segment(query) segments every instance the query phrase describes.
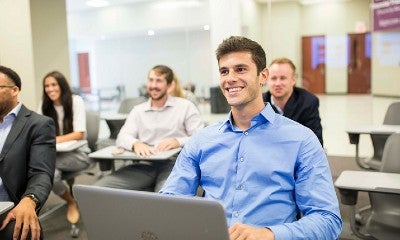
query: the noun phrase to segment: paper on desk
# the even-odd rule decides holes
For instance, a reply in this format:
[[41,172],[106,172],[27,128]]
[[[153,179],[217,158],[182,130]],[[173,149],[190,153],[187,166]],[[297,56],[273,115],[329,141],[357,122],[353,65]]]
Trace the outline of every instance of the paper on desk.
[[166,160],[176,154],[180,152],[181,148],[177,148],[169,150],[164,151],[160,151],[155,154],[145,157],[139,156],[134,153],[134,152],[113,146],[109,146],[107,147],[91,153],[90,152],[89,157],[97,159],[108,159],[113,160],[117,159],[128,160]]

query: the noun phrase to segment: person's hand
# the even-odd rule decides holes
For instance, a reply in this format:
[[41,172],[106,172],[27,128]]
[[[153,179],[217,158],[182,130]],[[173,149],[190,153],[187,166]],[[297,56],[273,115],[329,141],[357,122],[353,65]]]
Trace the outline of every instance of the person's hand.
[[155,154],[155,149],[152,147],[142,142],[138,142],[140,141],[133,143],[133,151],[139,156],[145,157],[149,156],[153,154]]
[[170,139],[165,139],[159,143],[156,147],[157,150],[160,151],[164,151],[177,148],[180,146],[178,140],[177,140],[174,138]]
[[229,228],[228,232],[229,234],[230,240],[275,240],[274,235],[272,231],[270,229],[266,228],[259,228],[240,223],[235,224]]
[[11,221],[15,220],[15,226],[13,235],[13,239],[17,239],[21,233],[21,240],[26,239],[30,230],[31,236],[31,240],[40,240],[40,226],[38,217],[35,211],[36,205],[30,198],[24,197],[7,215],[2,224],[0,230],[3,230],[7,225]]

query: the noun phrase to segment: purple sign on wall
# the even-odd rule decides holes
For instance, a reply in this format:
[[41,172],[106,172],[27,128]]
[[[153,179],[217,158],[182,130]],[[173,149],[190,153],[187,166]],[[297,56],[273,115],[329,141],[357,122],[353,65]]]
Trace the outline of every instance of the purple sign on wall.
[[373,11],[373,17],[374,31],[385,30],[391,30],[400,29],[400,0],[374,0],[372,5],[371,6],[371,7]]

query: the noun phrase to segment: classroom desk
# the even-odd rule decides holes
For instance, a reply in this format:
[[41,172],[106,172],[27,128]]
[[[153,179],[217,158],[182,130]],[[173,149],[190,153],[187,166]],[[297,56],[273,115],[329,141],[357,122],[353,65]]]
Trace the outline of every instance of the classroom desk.
[[0,202],[0,215],[4,213],[13,208],[14,204],[15,203],[8,201],[4,201],[6,202]]
[[367,171],[351,171],[347,170],[342,172],[334,183],[335,187],[339,189],[341,202],[346,205],[355,205],[357,202],[358,191],[370,192],[374,192],[396,194],[400,194],[400,174],[394,173],[377,172]]
[[127,118],[128,114],[116,113],[101,113],[100,118],[106,120],[125,120]]
[[400,125],[362,125],[358,126],[354,126],[350,127],[345,131],[348,133],[349,139],[351,144],[356,144],[355,157],[357,164],[362,168],[367,169],[371,168],[362,162],[359,156],[359,142],[360,134],[375,134],[386,135],[388,136],[393,133],[400,133]]
[[117,160],[129,160],[138,161],[142,160],[151,161],[155,161],[166,160],[177,154],[181,151],[181,148],[178,148],[165,151],[159,152],[156,154],[146,157],[139,156],[134,153],[134,152],[126,150],[118,154],[114,154],[117,148],[116,146],[109,146],[107,147],[91,153],[90,152],[89,157],[98,161],[103,161],[104,166],[105,164],[106,166],[109,160],[111,165],[110,168],[113,172],[114,168],[114,161]]
[[340,189],[355,190],[361,191],[376,192],[380,192],[400,194],[400,174],[394,173],[377,172],[369,171],[354,171],[344,170],[339,176],[335,182],[335,186]]

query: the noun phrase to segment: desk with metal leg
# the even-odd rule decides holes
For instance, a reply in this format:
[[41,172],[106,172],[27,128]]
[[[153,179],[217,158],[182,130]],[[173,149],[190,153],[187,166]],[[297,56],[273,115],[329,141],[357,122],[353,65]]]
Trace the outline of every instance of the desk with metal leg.
[[138,161],[142,160],[149,161],[161,161],[166,160],[178,154],[181,150],[181,148],[177,148],[165,151],[160,151],[150,156],[144,157],[136,155],[134,152],[122,149],[115,146],[111,146],[104,148],[89,154],[89,157],[98,161],[102,161],[106,164],[108,161],[111,166],[111,170],[114,171],[114,160],[129,160]]
[[362,125],[358,126],[353,126],[347,129],[346,132],[348,133],[349,139],[351,144],[355,144],[356,145],[355,156],[356,161],[359,166],[364,169],[370,169],[370,165],[369,167],[365,162],[361,161],[361,160],[359,156],[359,142],[360,134],[367,134],[386,135],[390,135],[393,133],[400,133],[400,125]]

